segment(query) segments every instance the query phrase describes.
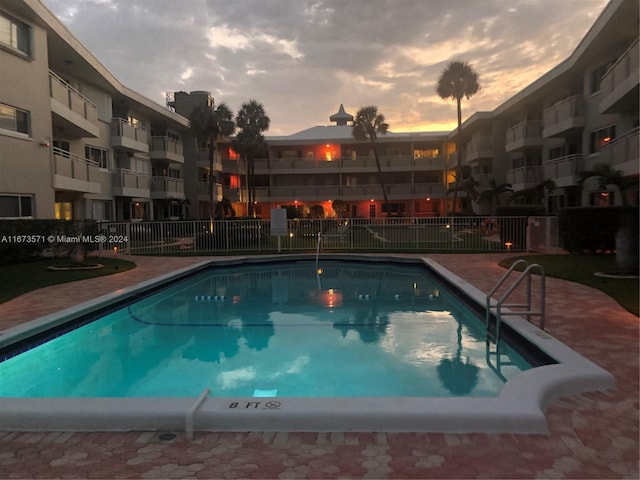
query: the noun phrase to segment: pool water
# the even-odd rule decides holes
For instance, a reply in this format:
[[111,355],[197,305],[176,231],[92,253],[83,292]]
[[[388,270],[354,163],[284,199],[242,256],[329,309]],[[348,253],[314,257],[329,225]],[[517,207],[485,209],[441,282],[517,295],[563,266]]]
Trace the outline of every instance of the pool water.
[[0,397],[177,397],[196,396],[205,388],[210,388],[212,397],[490,397],[499,395],[507,379],[532,366],[507,343],[500,344],[500,367],[487,349],[483,322],[421,266],[354,262],[298,262],[209,268],[72,331],[0,362]]

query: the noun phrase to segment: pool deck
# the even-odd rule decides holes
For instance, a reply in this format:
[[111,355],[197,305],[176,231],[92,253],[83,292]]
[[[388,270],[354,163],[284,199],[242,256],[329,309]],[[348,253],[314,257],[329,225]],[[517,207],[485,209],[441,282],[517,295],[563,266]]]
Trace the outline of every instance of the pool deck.
[[[177,433],[174,439],[163,439],[160,432],[99,433],[81,432],[0,432],[0,478],[408,478],[639,478],[639,351],[639,318],[623,309],[607,295],[588,287],[547,277],[547,332],[615,375],[618,385],[615,391],[589,393],[558,400],[547,409],[550,435],[498,434],[377,433],[334,432],[330,433],[271,432],[235,433],[196,433],[195,441],[188,441],[183,433]],[[32,292],[0,305],[0,331],[11,327],[200,261],[204,257],[134,257],[137,268],[119,274],[50,287]],[[428,256],[483,291],[489,291],[505,271],[496,264],[506,254],[437,254]]]

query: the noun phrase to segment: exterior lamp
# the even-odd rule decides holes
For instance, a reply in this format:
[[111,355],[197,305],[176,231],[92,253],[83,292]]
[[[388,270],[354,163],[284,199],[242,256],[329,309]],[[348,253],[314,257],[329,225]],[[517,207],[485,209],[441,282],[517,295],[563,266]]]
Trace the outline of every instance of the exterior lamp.
[[506,243],[505,241],[505,245],[507,248],[507,250],[510,250],[513,244],[512,242],[507,241]]

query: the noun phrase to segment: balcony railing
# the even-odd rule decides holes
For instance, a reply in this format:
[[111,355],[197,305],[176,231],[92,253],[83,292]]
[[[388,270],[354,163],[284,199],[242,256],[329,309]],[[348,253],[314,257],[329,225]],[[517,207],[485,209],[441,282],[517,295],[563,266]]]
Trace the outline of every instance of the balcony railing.
[[602,76],[600,87],[600,91],[601,97],[605,97],[614,91],[617,87],[623,83],[630,77],[635,75],[635,83],[637,86],[638,80],[638,73],[640,69],[640,52],[638,39],[636,40],[608,71]]
[[485,158],[492,157],[493,153],[492,138],[489,136],[479,136],[472,139],[467,145],[466,154],[464,160],[468,162],[475,160],[479,158]]
[[506,130],[506,150],[511,151],[530,146],[538,146],[542,145],[542,124],[538,121],[526,120]]
[[[357,158],[347,157],[337,158],[332,160],[301,158],[263,158],[255,159],[254,163],[256,172],[286,172],[307,170],[315,170],[351,171],[366,170],[373,171],[377,170],[374,156],[358,156]],[[388,171],[412,169],[410,170],[437,170],[446,168],[443,157],[429,158],[414,158],[410,155],[395,155],[393,156],[380,156],[380,163],[381,169]]]
[[[93,161],[59,148],[53,147],[54,175],[83,182],[99,183],[101,179],[101,174],[99,165]],[[67,187],[79,191],[84,191],[94,193],[101,190],[101,185],[89,186],[76,182],[74,187]]]
[[[636,128],[609,142],[600,152],[599,163],[606,163],[613,166],[620,166],[626,163],[631,163],[630,169],[624,169],[624,173],[629,174],[638,173],[638,162],[640,157],[639,152],[639,144],[640,138],[639,133],[640,129]],[[630,171],[634,169],[636,171]]]
[[130,148],[145,152],[149,152],[148,139],[148,132],[144,127],[131,123],[124,119],[120,118],[113,118],[111,124],[111,136],[116,139],[116,146],[121,146],[125,148]]
[[[58,112],[61,115],[74,127],[78,127],[79,131],[74,133],[81,136],[98,136],[98,115],[96,105],[52,71],[49,71],[49,89],[50,97],[59,103],[52,105],[53,110],[59,104],[68,111],[62,110]],[[74,129],[69,129],[72,134]]]
[[[201,196],[207,196],[208,198],[209,192],[209,184],[206,182],[198,182],[198,194]],[[218,200],[222,199],[223,192],[223,188],[222,184],[218,183],[214,183],[214,200]]]
[[573,185],[577,182],[577,176],[580,171],[584,170],[584,158],[582,154],[574,154],[544,161],[543,171],[545,179],[553,179],[558,186],[561,187]]
[[513,186],[515,190],[537,185],[543,181],[542,176],[543,172],[541,166],[526,166],[524,167],[520,167],[508,170],[506,176],[507,183],[509,183]]
[[150,190],[150,178],[148,174],[133,171],[126,169],[118,169],[113,172],[113,186],[124,189]]
[[[330,185],[308,186],[284,186],[256,187],[256,196],[261,202],[276,199],[321,200],[326,201],[340,196],[349,197],[380,197],[382,190],[378,183],[362,185]],[[385,188],[387,195],[392,198],[402,198],[420,196],[442,196],[445,192],[444,186],[439,183],[404,183],[402,184],[386,184]]]
[[[209,148],[198,148],[197,166],[200,168],[204,168],[208,169],[210,167]],[[213,171],[223,171],[223,166],[222,162],[220,158],[219,152],[215,151],[214,154],[214,160]]]
[[543,118],[544,131],[543,132],[544,136],[547,137],[560,133],[569,129],[584,126],[585,105],[584,100],[582,95],[576,95],[555,104],[544,111]]
[[183,146],[182,142],[166,136],[151,136],[149,154],[151,157],[166,158],[170,160],[180,161],[184,162]]
[[159,198],[180,198],[184,196],[184,180],[179,178],[160,176],[153,176],[151,180],[151,188],[152,196]]

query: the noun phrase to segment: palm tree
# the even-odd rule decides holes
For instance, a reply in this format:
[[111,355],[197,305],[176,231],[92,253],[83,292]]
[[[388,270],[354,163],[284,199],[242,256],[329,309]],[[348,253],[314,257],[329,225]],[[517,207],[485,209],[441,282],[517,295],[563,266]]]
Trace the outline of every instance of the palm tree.
[[504,183],[498,184],[493,177],[489,183],[489,189],[485,190],[480,193],[478,201],[481,202],[485,199],[491,203],[491,215],[495,215],[496,207],[500,205],[500,196],[506,193],[512,193],[513,191],[512,185],[509,183]]
[[[441,74],[437,86],[437,93],[443,99],[455,99],[457,106],[457,119],[458,125],[456,139],[457,165],[456,166],[456,179],[460,178],[461,160],[461,152],[460,145],[462,117],[461,108],[461,101],[463,97],[469,98],[479,90],[478,75],[471,66],[464,62],[460,61],[452,61]],[[458,188],[457,180],[454,188],[453,211],[455,214]]]
[[479,197],[478,187],[480,183],[472,177],[467,178],[458,182],[456,178],[456,183],[453,189],[451,188],[447,190],[446,194],[448,194],[456,191],[456,188],[465,192],[469,200],[464,210],[468,209],[472,210],[471,202],[477,202]]
[[214,165],[215,155],[217,148],[217,142],[219,138],[232,135],[235,130],[235,126],[233,122],[233,114],[226,104],[222,101],[215,110],[212,104],[202,103],[195,107],[190,116],[191,127],[195,133],[200,143],[207,143],[209,147],[209,199],[210,231],[213,231],[213,222],[215,214],[214,189],[215,178],[214,173]]
[[266,113],[263,105],[255,100],[250,100],[242,105],[236,116],[236,124],[240,131],[233,142],[234,149],[245,159],[246,165],[247,184],[248,194],[248,215],[252,217],[254,213],[255,191],[253,183],[255,167],[255,158],[267,150],[267,145],[262,132],[268,130],[270,124],[270,120]]
[[622,207],[618,215],[618,225],[615,238],[616,250],[616,263],[620,273],[637,275],[639,268],[639,254],[638,249],[639,229],[637,209],[628,208],[628,204],[626,192],[631,183],[638,180],[631,180],[626,178],[621,170],[613,169],[609,164],[596,164],[592,170],[580,172],[578,183],[582,186],[587,179],[594,177],[598,180],[599,188],[606,190],[610,184],[618,188],[620,194]]
[[384,115],[379,114],[376,106],[367,106],[360,109],[357,113],[353,123],[352,134],[355,139],[361,141],[369,140],[372,148],[378,172],[379,180],[381,186],[384,199],[384,205],[388,205],[388,200],[376,144],[377,134],[384,135],[387,133],[389,126],[385,121]]

